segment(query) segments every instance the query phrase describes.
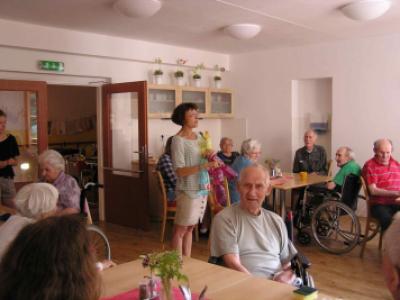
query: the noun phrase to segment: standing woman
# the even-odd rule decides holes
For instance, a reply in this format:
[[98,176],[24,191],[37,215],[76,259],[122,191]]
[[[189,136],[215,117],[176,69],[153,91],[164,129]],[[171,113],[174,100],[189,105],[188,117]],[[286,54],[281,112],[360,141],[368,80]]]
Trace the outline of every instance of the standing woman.
[[12,167],[18,164],[16,158],[19,154],[18,145],[14,136],[6,133],[7,116],[4,111],[0,110],[0,204],[13,208],[15,208],[14,198],[16,193],[16,191],[13,179],[15,174]]
[[175,222],[172,245],[181,255],[191,256],[192,234],[193,229],[198,222],[202,220],[206,208],[208,191],[204,185],[200,185],[200,173],[204,172],[213,167],[217,167],[219,163],[213,162],[207,162],[201,163],[201,154],[199,144],[201,137],[192,130],[198,126],[198,108],[196,104],[190,103],[182,103],[176,107],[171,117],[173,122],[178,125],[182,126],[180,130],[174,137],[172,141],[172,162],[177,175],[176,196],[177,207],[176,208]]

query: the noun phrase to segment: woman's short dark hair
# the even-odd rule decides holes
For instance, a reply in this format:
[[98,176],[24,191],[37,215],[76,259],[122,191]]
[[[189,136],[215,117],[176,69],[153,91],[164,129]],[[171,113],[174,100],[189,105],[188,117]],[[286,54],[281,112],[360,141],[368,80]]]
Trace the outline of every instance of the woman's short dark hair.
[[5,254],[0,265],[0,276],[1,280],[0,291],[0,299],[12,299],[16,300],[29,299],[49,299],[60,300],[64,299],[91,300],[99,299],[101,290],[101,284],[99,275],[95,265],[94,253],[90,243],[87,229],[81,218],[77,216],[68,216],[50,217],[29,225],[22,229]]
[[198,106],[194,103],[182,103],[178,105],[174,110],[171,117],[172,121],[176,124],[182,126],[184,125],[185,115],[187,111],[192,110],[198,110]]
[[164,149],[164,153],[170,155],[171,157],[171,148],[172,144],[173,136],[171,136],[167,139],[166,144]]
[[6,118],[7,117],[6,113],[2,110],[0,108],[0,117],[5,117]]

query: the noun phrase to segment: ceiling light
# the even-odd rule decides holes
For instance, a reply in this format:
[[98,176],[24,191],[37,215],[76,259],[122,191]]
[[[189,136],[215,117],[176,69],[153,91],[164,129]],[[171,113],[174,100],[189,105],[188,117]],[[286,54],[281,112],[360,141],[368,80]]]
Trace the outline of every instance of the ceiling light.
[[261,26],[256,24],[244,23],[240,23],[242,24],[235,24],[225,27],[224,31],[234,38],[245,40],[246,39],[250,39],[256,36],[261,30]]
[[374,19],[379,17],[383,15],[390,8],[391,4],[391,0],[360,0],[362,1],[353,2],[346,5],[340,8],[344,15],[354,20],[361,21],[365,21]]
[[129,17],[136,18],[148,17],[152,16],[158,12],[161,8],[162,4],[160,0],[117,0],[113,6],[116,10],[125,15]]

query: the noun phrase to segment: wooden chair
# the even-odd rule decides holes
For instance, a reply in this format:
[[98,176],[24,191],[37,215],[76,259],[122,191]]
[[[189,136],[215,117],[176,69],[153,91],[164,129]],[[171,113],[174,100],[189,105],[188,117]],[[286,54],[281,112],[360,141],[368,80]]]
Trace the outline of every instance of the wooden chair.
[[327,166],[328,168],[327,175],[331,177],[333,176],[333,168],[334,164],[333,164],[334,162],[331,158],[328,162]]
[[368,188],[364,179],[361,176],[361,180],[362,188],[364,193],[367,206],[367,217],[365,231],[364,236],[361,242],[362,243],[361,247],[360,256],[362,258],[364,253],[365,247],[367,242],[373,238],[378,232],[380,233],[379,244],[379,249],[383,248],[382,247],[382,236],[383,236],[382,232],[381,227],[378,220],[372,217],[371,212],[371,207],[370,196]]
[[175,219],[176,207],[176,202],[171,203],[170,204],[168,200],[166,191],[163,178],[160,172],[161,171],[156,171],[156,175],[160,192],[161,192],[163,208],[162,217],[161,238],[161,243],[164,243],[164,241],[166,225],[167,220],[173,220]]

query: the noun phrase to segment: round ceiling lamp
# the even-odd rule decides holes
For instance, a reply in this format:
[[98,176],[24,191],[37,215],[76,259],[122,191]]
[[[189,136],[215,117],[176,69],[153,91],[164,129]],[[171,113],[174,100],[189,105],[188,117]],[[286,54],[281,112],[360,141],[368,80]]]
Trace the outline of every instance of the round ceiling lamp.
[[125,15],[129,17],[136,18],[143,18],[152,16],[158,12],[162,6],[162,2],[159,0],[117,0],[113,6],[116,10]]
[[246,23],[241,23],[239,24],[233,24],[228,26],[224,28],[224,31],[234,38],[243,40],[250,39],[256,36],[261,30],[261,26],[256,24]]
[[386,13],[391,6],[392,1],[388,0],[360,0],[362,1],[353,2],[346,5],[340,8],[344,15],[354,20],[361,21],[366,21],[374,19],[379,17]]

